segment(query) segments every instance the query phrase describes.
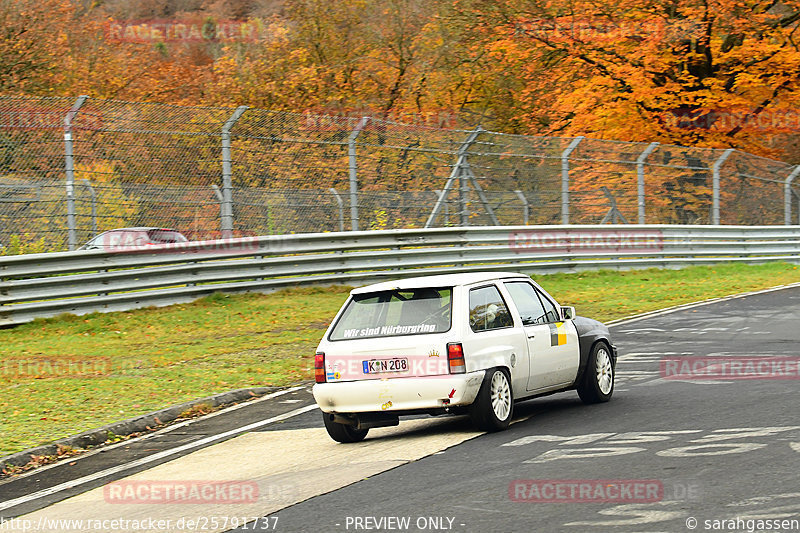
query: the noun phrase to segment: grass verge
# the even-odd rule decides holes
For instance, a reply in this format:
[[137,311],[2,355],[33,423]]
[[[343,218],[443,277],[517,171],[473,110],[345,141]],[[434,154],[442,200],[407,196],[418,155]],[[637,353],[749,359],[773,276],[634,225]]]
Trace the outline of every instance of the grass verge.
[[[292,289],[270,294],[226,295],[216,294],[193,303],[162,308],[80,316],[66,315],[0,331],[0,431],[0,456],[186,401],[244,387],[281,386],[311,378],[315,346],[349,292],[345,287]],[[728,295],[800,281],[800,270],[796,265],[774,263],[763,265],[723,265],[670,270],[603,271],[533,277],[562,304],[575,306],[579,314],[606,321],[684,303]]]

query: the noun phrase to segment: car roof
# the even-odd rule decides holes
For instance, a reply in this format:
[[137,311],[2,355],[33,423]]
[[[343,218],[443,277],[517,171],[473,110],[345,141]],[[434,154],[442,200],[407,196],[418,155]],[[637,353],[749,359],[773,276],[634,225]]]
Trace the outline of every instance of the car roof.
[[126,227],[122,228],[117,228],[105,231],[102,233],[106,233],[118,231],[141,231],[158,230],[178,232],[176,230],[168,228],[158,227]]
[[513,278],[530,280],[530,277],[524,274],[512,272],[474,272],[470,273],[445,274],[415,277],[383,282],[373,284],[351,290],[351,294],[359,294],[387,290],[419,288],[430,287],[445,287],[467,285],[484,281],[490,281]]

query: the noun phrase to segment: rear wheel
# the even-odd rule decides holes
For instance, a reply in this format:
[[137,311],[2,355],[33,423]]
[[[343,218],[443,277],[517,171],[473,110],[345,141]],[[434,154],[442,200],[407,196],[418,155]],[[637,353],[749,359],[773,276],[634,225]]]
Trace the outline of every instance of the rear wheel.
[[323,418],[326,430],[331,438],[336,441],[342,443],[352,443],[362,441],[366,436],[368,432],[368,429],[356,429],[355,426],[335,422],[332,414],[323,412]]
[[470,409],[470,416],[474,425],[482,431],[499,431],[507,428],[513,415],[513,396],[508,375],[504,369],[495,368],[487,371],[478,394]]
[[577,391],[582,401],[587,404],[606,402],[610,399],[613,393],[614,383],[614,373],[613,362],[610,350],[604,342],[598,342],[593,347],[581,383],[577,386]]

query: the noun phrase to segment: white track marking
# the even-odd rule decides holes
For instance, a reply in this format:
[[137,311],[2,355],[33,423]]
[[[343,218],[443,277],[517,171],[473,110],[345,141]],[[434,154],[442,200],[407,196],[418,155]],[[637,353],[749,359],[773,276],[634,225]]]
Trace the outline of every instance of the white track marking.
[[73,480],[27,495],[0,503],[0,511],[88,483],[134,468],[151,463],[178,453],[200,447],[218,440],[233,436],[299,415],[318,408],[316,404],[311,404],[265,420],[249,424],[238,428],[214,435],[209,436],[199,440],[166,450],[120,465]]
[[[70,463],[81,460],[99,453],[104,453],[121,446],[125,446],[136,442],[159,436],[194,423],[209,419],[244,407],[252,405],[281,396],[285,394],[304,389],[306,387],[301,385],[277,391],[266,395],[256,399],[248,400],[242,400],[240,403],[200,417],[191,419],[175,424],[170,425],[157,431],[108,445],[102,445],[77,456],[68,458]],[[0,486],[6,483],[24,478],[33,475],[37,475],[44,471],[65,465],[63,461],[59,461],[48,465],[42,466],[16,476],[7,480],[0,481]]]
[[794,283],[756,291],[712,299],[675,306],[618,319],[612,321],[606,322],[607,326],[614,327],[640,321],[649,318],[673,313],[678,311],[695,308],[720,302],[773,292],[791,288],[800,287],[800,283]]

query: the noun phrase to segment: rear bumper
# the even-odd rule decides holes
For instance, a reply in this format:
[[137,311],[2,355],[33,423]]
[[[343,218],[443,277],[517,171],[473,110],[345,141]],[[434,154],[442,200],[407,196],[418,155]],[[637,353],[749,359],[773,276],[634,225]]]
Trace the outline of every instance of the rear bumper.
[[346,413],[378,412],[438,409],[445,407],[469,405],[473,402],[481,386],[485,370],[464,374],[409,378],[402,378],[356,381],[315,384],[312,389],[315,400],[323,412]]

